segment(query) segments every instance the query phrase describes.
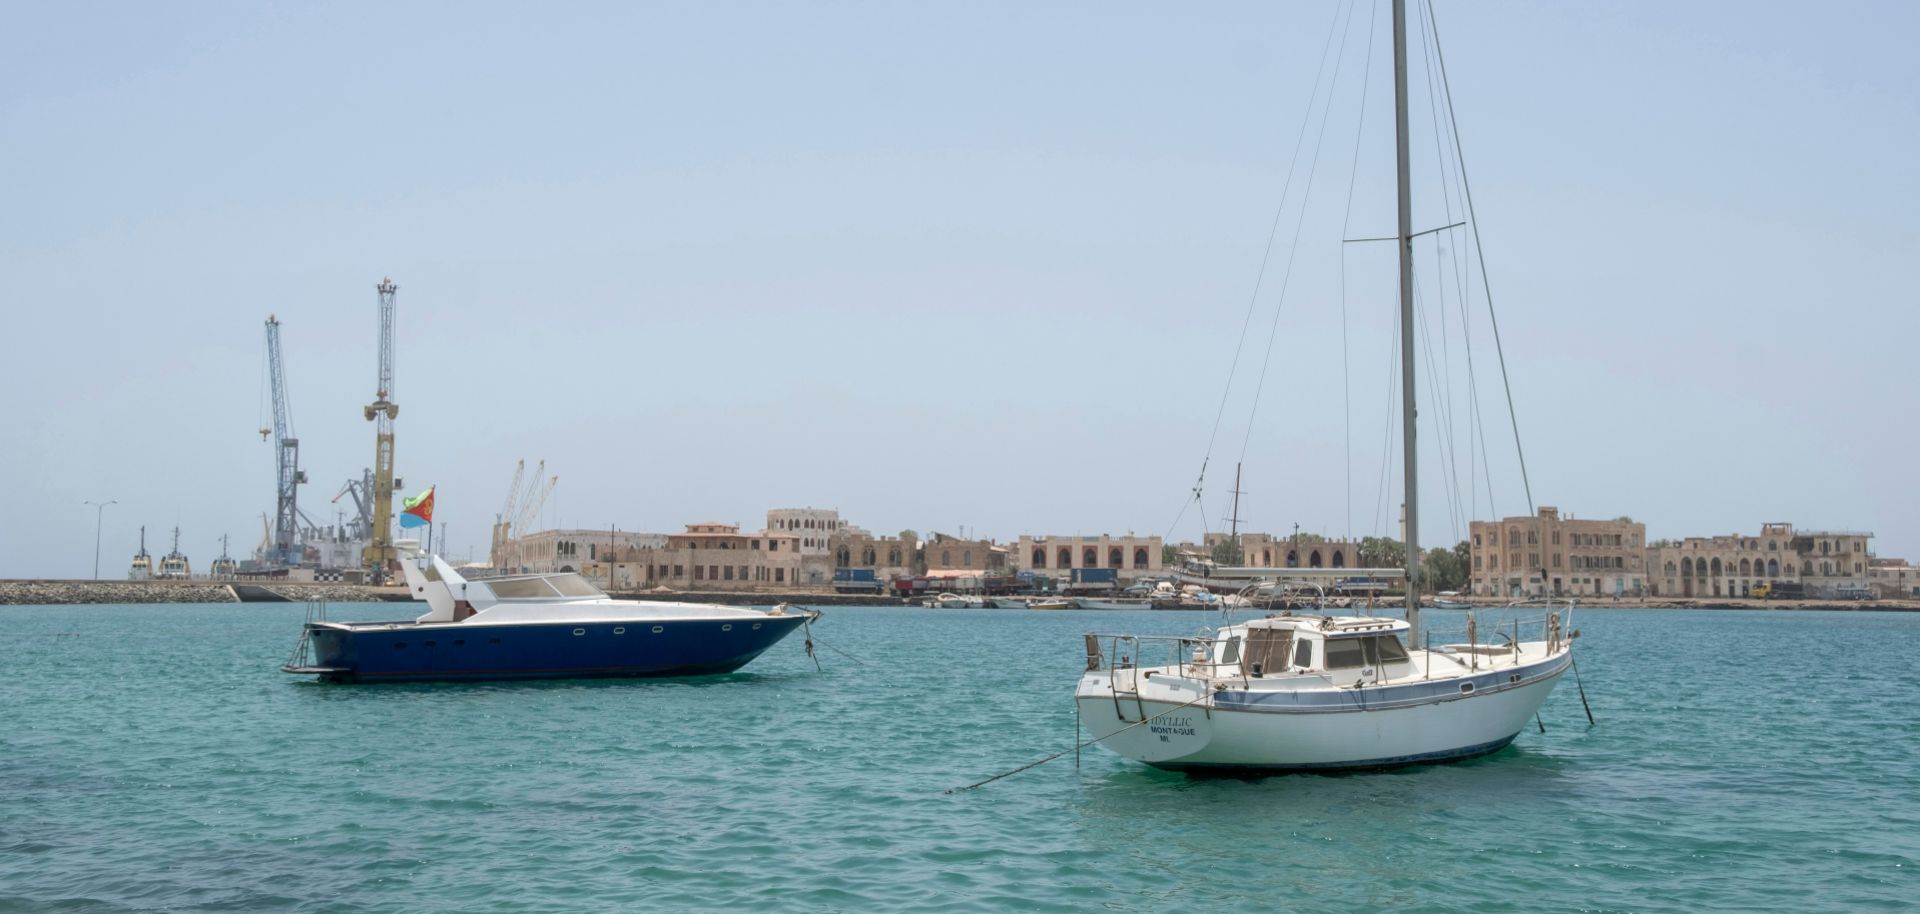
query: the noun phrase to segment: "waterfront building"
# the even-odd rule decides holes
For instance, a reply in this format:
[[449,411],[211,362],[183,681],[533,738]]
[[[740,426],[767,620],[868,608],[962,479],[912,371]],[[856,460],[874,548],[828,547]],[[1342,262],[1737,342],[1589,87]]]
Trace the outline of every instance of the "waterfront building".
[[765,532],[775,535],[792,535],[799,538],[801,555],[830,555],[830,538],[835,533],[849,528],[849,524],[840,517],[837,509],[807,508],[772,509],[767,512]]
[[1159,574],[1163,569],[1161,536],[1103,535],[1096,536],[1045,536],[1021,535],[1012,550],[1010,557],[1014,570],[1066,578],[1073,569],[1116,569],[1123,580]]
[[848,526],[829,536],[829,547],[834,559],[835,569],[859,569],[872,570],[878,580],[889,581],[896,577],[913,575],[925,570],[919,561],[920,544],[914,530],[903,531],[894,537],[877,537],[863,528]]
[[1814,596],[1832,596],[1865,591],[1872,581],[1869,571],[1871,533],[1847,531],[1796,531],[1789,522],[1763,523],[1757,536],[1736,534],[1659,541],[1646,550],[1651,592],[1657,596],[1684,597],[1748,597],[1760,583],[1785,582],[1801,584]]
[[[1332,540],[1317,535],[1296,533],[1290,536],[1248,532],[1239,534],[1243,565],[1266,568],[1335,568],[1360,567],[1358,544],[1347,540]],[[1227,532],[1205,534],[1205,554],[1210,558],[1215,548],[1231,536]]]
[[1920,567],[1913,566],[1906,559],[1888,558],[1871,558],[1868,563],[1868,572],[1874,596],[1881,598],[1911,598],[1920,597]]
[[951,576],[955,573],[970,573],[976,575],[1004,575],[1008,573],[1007,549],[986,539],[964,539],[935,532],[922,546],[923,563],[927,574],[937,576]]
[[579,572],[605,583],[606,566],[610,561],[633,562],[641,552],[651,552],[665,547],[669,538],[665,534],[583,529],[537,531],[508,541],[501,550],[506,560],[497,567],[500,573],[534,573]]
[[1639,596],[1648,588],[1644,525],[1625,516],[1610,520],[1562,518],[1557,507],[1541,506],[1535,516],[1515,516],[1496,521],[1475,521],[1470,524],[1471,593],[1484,596]]

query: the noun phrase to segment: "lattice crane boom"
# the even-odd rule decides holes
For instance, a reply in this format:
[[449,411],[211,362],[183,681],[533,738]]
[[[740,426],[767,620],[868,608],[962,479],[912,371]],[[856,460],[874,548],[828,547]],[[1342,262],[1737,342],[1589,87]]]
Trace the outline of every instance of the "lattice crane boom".
[[265,324],[267,367],[271,392],[272,427],[260,429],[264,439],[270,434],[276,450],[276,507],[265,558],[271,563],[282,565],[298,565],[304,554],[298,542],[300,514],[297,503],[297,486],[307,480],[298,463],[299,442],[293,433],[281,347],[280,326],[276,316],[270,315]]
[[398,410],[394,397],[395,352],[394,347],[396,285],[387,277],[375,287],[378,294],[378,355],[376,401],[363,408],[364,418],[376,424],[376,456],[373,469],[372,526],[369,544],[364,553],[364,559],[373,582],[383,584],[390,566],[397,556],[393,545],[394,435],[393,426]]

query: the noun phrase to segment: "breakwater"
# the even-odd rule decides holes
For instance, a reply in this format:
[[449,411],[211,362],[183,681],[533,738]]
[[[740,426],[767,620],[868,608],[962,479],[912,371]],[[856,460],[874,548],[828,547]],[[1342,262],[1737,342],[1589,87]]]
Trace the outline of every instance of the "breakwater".
[[410,599],[404,588],[380,588],[356,585],[271,582],[266,583],[198,580],[107,581],[74,580],[0,580],[0,605],[153,604],[214,603],[278,603],[320,600],[331,602],[363,602],[406,601]]

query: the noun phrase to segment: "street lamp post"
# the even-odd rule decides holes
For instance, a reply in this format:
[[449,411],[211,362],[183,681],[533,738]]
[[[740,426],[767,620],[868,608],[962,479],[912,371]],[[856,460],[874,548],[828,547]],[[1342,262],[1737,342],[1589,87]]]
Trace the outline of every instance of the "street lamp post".
[[99,560],[101,537],[101,527],[104,509],[106,506],[118,504],[114,499],[103,502],[88,501],[83,504],[96,507],[96,544],[93,579],[99,581]]

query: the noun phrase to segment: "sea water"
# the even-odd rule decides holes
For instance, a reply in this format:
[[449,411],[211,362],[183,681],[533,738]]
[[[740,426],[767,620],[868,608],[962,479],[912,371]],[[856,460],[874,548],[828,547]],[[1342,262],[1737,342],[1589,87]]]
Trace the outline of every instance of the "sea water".
[[[328,686],[279,673],[303,620],[301,606],[0,607],[0,910],[393,912],[748,911],[812,912],[1173,911],[1910,911],[1920,904],[1920,615],[1581,609],[1576,657],[1598,726],[1589,728],[1571,675],[1512,747],[1478,761],[1381,773],[1200,779],[1156,771],[1092,747],[969,792],[950,790],[1070,748],[1077,737],[1070,692],[1083,664],[1083,631],[1190,634],[1216,617],[1184,613],[832,608],[816,627],[820,670],[793,636],[737,674],[685,680]],[[405,618],[409,606],[334,606],[335,618]]]

